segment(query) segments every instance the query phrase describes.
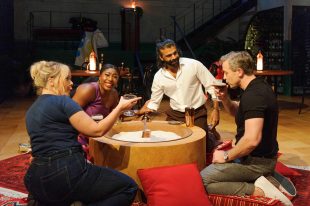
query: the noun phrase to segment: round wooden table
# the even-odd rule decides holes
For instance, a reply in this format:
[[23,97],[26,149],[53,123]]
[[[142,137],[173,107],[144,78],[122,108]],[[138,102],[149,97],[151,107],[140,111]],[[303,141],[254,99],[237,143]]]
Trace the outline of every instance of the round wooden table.
[[254,73],[257,76],[279,76],[292,75],[293,73],[293,71],[291,70],[265,70],[259,71],[255,70]]
[[[204,130],[198,127],[190,127],[191,132],[189,136],[178,140],[164,142],[150,143],[139,143],[120,141],[112,139],[105,136],[111,136],[111,134],[98,138],[90,138],[90,153],[94,158],[94,165],[106,166],[115,169],[128,175],[134,179],[141,188],[141,184],[137,174],[138,169],[157,167],[190,163],[197,163],[198,168],[201,170],[206,166],[206,134]],[[183,128],[187,128],[184,124],[180,125],[171,125],[166,121],[153,121],[148,123],[148,127],[153,131],[158,130],[167,131],[171,130],[179,131]],[[131,127],[138,130],[132,130],[134,131],[143,130],[143,121],[131,121],[119,123],[121,125],[114,125],[118,127],[118,130],[129,131]],[[109,131],[113,133],[113,128]]]

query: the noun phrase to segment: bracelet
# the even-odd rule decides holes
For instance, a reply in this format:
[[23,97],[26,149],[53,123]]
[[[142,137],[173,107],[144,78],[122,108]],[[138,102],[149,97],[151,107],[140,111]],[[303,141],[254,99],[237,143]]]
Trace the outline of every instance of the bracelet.
[[213,108],[213,110],[216,110],[220,111],[220,109],[218,108]]

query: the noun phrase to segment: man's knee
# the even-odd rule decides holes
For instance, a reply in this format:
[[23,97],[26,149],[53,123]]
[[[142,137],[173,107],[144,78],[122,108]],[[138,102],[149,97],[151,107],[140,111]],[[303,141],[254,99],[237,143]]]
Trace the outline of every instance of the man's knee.
[[212,180],[212,172],[211,174],[208,170],[208,168],[206,168],[200,172],[200,174],[202,178],[203,184],[206,186],[211,183],[215,181]]

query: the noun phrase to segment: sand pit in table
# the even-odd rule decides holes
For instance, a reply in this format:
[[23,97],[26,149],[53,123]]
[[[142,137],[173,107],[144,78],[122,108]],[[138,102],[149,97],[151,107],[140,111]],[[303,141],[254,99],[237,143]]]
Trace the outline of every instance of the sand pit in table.
[[112,139],[123,141],[134,142],[162,142],[176,140],[181,139],[182,137],[173,132],[161,131],[157,130],[153,131],[151,131],[151,134],[149,138],[142,138],[142,132],[144,131],[140,130],[142,131],[123,132],[118,133],[112,136]]

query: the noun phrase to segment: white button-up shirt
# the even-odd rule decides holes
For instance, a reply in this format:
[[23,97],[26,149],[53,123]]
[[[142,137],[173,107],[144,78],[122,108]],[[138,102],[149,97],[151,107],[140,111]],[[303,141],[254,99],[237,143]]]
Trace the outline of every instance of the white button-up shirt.
[[204,65],[200,62],[196,60],[187,58],[180,58],[180,66],[178,70],[175,79],[165,68],[160,68],[155,75],[153,81],[152,88],[152,92],[150,101],[147,107],[153,110],[157,110],[159,106],[164,94],[170,98],[170,107],[174,110],[184,112],[186,107],[192,106],[196,109],[205,104],[206,100],[202,87],[203,84],[206,92],[210,93],[213,98],[215,98],[214,89],[212,83],[216,80],[213,76]]

